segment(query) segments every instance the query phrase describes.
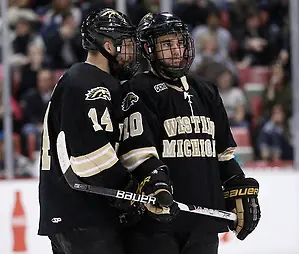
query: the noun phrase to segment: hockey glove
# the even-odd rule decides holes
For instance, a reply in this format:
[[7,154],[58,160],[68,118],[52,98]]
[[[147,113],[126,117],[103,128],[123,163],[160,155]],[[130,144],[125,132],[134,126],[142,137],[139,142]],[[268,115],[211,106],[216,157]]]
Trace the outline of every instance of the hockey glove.
[[259,183],[255,179],[251,178],[245,178],[244,175],[238,175],[225,183],[224,188],[224,197],[226,201],[226,205],[228,210],[235,212],[237,215],[237,221],[234,225],[230,224],[229,226],[231,230],[234,230],[238,239],[243,240],[255,229],[259,221],[261,216],[260,207],[258,201]]
[[162,166],[152,171],[150,175],[145,178],[140,184],[137,193],[156,197],[156,205],[148,204],[144,204],[147,210],[149,215],[153,217],[157,220],[163,222],[169,222],[178,214],[179,210],[177,204],[173,202],[173,198],[172,194],[173,194],[172,186],[171,182],[169,178],[168,169],[166,166]]
[[145,211],[145,207],[141,203],[132,201],[129,208],[123,213],[119,216],[119,220],[122,226],[126,227],[130,227],[138,223],[141,219]]
[[[118,189],[128,192],[136,193],[138,188],[138,181],[132,175],[128,173],[124,181],[124,186],[122,186]],[[127,210],[132,208],[131,205],[131,201],[129,200],[122,199],[118,198],[108,197],[109,203],[114,207],[121,210],[127,211]]]

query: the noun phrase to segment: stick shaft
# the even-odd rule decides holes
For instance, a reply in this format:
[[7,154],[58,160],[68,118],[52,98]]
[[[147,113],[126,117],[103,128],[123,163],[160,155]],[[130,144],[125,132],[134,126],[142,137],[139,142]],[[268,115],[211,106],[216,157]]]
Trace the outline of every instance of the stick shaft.
[[[123,199],[131,201],[134,201],[143,203],[148,204],[148,203],[155,204],[157,198],[149,196],[137,194],[135,193],[101,187],[99,186],[95,186],[83,183],[72,171],[71,167],[65,172],[65,178],[72,189],[96,194],[106,196]],[[188,205],[178,202],[176,202],[181,210],[187,212],[210,216],[224,219],[234,221],[237,219],[236,214],[230,212],[202,207],[193,205]]]
[[209,216],[220,218],[228,220],[235,221],[237,220],[237,218],[236,214],[231,212],[220,210],[212,209],[198,206],[192,205],[187,205],[179,202],[175,202],[179,205],[180,210],[192,213],[194,213]]

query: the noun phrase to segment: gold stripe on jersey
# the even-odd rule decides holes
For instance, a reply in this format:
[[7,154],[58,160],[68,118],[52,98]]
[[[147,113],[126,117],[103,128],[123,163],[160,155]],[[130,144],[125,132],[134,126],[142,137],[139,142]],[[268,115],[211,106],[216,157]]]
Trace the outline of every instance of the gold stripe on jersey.
[[184,92],[184,90],[180,87],[174,85],[166,84],[167,86],[171,88],[180,92]]
[[223,152],[219,154],[218,155],[218,161],[227,161],[233,159],[235,156],[234,155],[236,148],[234,147],[230,147],[228,148]]
[[120,157],[120,160],[124,166],[126,168],[130,171],[132,171],[148,159],[153,156],[157,158],[159,158],[157,151],[155,147],[147,147],[145,148],[135,149],[125,154]]
[[118,159],[114,149],[113,148],[110,143],[109,143],[104,146],[88,154],[76,157],[71,156],[73,157],[70,158],[71,166],[75,174],[76,174],[81,177],[89,177],[97,174],[104,170],[109,168],[113,166],[113,165],[117,163]]
[[188,84],[186,76],[184,76],[180,78],[181,80],[182,86],[183,84],[184,91],[188,91],[189,89],[189,84]]
[[182,87],[179,87],[175,85],[171,85],[166,83],[167,86],[176,90],[180,92],[188,91],[189,89],[189,84],[188,84],[186,76],[185,76],[181,77],[181,79]]

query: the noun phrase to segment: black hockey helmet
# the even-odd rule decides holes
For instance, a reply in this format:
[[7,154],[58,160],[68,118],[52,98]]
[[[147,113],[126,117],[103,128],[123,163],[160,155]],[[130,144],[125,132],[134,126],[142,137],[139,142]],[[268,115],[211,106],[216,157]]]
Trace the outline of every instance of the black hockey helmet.
[[[143,17],[138,26],[137,31],[143,54],[150,62],[153,69],[158,75],[164,78],[173,80],[185,75],[189,69],[194,59],[195,52],[194,47],[194,42],[190,34],[186,25],[177,17],[172,14],[165,12],[160,13],[149,13]],[[173,47],[174,44],[179,44]],[[174,53],[176,50],[176,57]],[[166,55],[168,50],[168,56]]]
[[[112,75],[121,80],[129,79],[137,70],[140,64],[137,62],[139,50],[136,35],[136,27],[131,22],[126,15],[118,11],[106,7],[105,9],[97,10],[90,13],[83,22],[81,27],[82,45],[85,50],[92,51],[99,51],[102,55],[108,59],[110,70]],[[112,56],[109,52],[107,52],[103,46],[105,38],[110,38],[113,42],[116,49],[116,55]],[[119,59],[119,54],[122,54],[123,60]],[[127,50],[127,46],[134,48],[131,50]],[[121,49],[125,45],[125,51]]]

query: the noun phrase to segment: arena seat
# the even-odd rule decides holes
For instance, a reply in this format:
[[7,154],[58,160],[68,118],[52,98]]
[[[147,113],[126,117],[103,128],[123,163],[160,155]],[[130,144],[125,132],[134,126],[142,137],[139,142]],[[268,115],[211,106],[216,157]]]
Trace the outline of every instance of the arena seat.
[[251,143],[250,133],[248,128],[246,127],[232,127],[231,130],[234,138],[238,146],[236,150],[236,155],[242,163],[248,162],[253,160],[254,153],[253,150]]
[[244,85],[247,83],[257,83],[267,85],[270,77],[270,71],[269,67],[263,66],[258,66],[254,67],[251,67],[239,69],[239,81],[240,87],[244,88]]

